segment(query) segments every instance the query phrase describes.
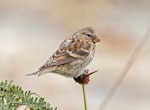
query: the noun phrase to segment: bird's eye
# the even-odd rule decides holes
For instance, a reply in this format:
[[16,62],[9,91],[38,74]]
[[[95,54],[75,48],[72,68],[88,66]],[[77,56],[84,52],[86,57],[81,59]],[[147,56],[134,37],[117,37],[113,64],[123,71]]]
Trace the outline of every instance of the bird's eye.
[[88,37],[92,37],[92,35],[91,34],[87,34]]

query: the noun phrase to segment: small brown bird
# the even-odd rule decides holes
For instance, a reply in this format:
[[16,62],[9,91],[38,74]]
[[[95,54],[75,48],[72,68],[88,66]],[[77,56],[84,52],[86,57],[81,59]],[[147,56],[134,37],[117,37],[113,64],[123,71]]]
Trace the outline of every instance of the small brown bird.
[[31,74],[28,74],[25,76],[36,75],[40,76],[46,73],[57,73],[64,76],[68,77],[75,78],[75,79],[82,75],[87,73],[86,68],[86,67],[92,60],[94,56],[96,43],[100,41],[100,40],[97,36],[93,28],[89,27],[87,27],[79,30],[73,34],[73,36],[64,40],[59,47],[59,48],[48,60],[42,67],[40,67],[38,71]]

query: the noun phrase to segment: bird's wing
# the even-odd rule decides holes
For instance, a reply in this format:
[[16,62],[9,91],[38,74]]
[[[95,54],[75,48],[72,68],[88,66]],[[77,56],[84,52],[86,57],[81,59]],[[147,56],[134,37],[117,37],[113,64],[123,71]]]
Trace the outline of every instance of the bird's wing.
[[78,59],[83,59],[88,56],[91,48],[91,45],[89,43],[85,42],[75,42],[72,40],[71,39],[69,43],[68,41],[66,45],[66,41],[65,41],[61,44],[59,49],[52,55],[54,56],[51,56],[47,62],[39,69],[42,70],[49,67],[53,66],[57,66],[69,63],[74,61]]

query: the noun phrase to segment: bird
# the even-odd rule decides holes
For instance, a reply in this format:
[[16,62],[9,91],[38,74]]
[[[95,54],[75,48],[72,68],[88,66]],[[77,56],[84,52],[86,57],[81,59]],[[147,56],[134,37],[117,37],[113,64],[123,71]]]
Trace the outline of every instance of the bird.
[[61,43],[59,47],[54,53],[46,62],[45,64],[38,69],[39,70],[30,74],[26,74],[26,76],[30,76],[35,75],[39,76],[43,75],[47,73],[54,73],[62,75],[68,77],[76,79],[82,75],[86,74],[87,72],[86,68],[90,63],[93,59],[95,52],[96,44],[101,41],[100,40],[99,36],[95,33],[95,30],[91,27],[88,27],[80,29],[79,30],[75,32],[72,36],[67,38]]

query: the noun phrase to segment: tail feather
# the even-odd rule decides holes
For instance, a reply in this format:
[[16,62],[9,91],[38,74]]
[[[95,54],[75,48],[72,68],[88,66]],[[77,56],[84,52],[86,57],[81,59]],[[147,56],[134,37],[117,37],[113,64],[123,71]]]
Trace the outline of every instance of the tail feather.
[[48,69],[44,69],[44,70],[39,71],[38,76],[44,75],[45,74],[49,72]]
[[37,75],[41,72],[39,71],[29,74],[24,75],[26,76],[30,76]]
[[40,76],[49,72],[49,70],[47,69],[43,69],[45,70],[40,70],[36,72],[29,74],[24,75],[26,76],[31,76],[35,75]]

